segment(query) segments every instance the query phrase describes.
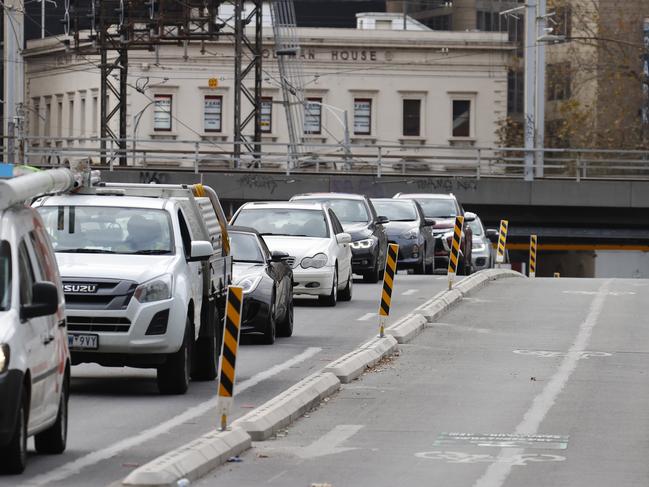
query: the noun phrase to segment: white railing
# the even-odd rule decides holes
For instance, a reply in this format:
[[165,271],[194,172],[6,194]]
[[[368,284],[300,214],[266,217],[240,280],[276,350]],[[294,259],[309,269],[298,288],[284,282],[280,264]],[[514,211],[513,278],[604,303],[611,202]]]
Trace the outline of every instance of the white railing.
[[[369,174],[378,177],[391,174],[468,176],[477,178],[486,177],[523,177],[525,149],[521,148],[467,147],[385,144],[352,144],[348,153],[341,145],[308,143],[296,161],[289,161],[289,144],[264,142],[260,154],[246,154],[237,160],[234,155],[234,143],[208,140],[195,141],[185,140],[127,140],[127,149],[124,154],[111,139],[106,141],[106,149],[102,152],[99,139],[29,137],[19,140],[20,160],[27,164],[39,166],[55,166],[64,164],[68,161],[90,158],[94,164],[102,164],[113,170],[118,167],[120,156],[125,154],[128,167],[144,167],[178,169],[197,172],[222,170],[247,172],[260,171],[292,173],[297,172],[332,172]],[[649,179],[649,151],[604,150],[590,149],[544,149],[544,178],[599,179]]]

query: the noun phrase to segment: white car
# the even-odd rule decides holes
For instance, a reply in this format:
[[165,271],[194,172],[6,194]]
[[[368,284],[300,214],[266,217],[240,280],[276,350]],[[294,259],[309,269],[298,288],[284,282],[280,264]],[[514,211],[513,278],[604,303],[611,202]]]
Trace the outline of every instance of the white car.
[[288,264],[293,268],[294,295],[317,295],[322,305],[335,306],[338,300],[351,301],[353,282],[351,264],[351,236],[344,232],[342,225],[329,207],[320,203],[286,202],[254,202],[245,204],[238,210],[232,219],[231,224],[239,226],[252,227],[260,233],[271,251],[283,251],[289,254]]

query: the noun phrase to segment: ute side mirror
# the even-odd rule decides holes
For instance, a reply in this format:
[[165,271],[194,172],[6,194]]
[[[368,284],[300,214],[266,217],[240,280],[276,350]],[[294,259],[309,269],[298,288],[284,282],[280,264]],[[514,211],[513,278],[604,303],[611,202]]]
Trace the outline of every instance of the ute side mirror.
[[498,237],[499,237],[499,233],[497,230],[493,229],[487,229],[485,233],[486,237],[493,243],[497,243]]
[[58,310],[59,301],[58,290],[55,284],[46,281],[33,283],[32,292],[33,300],[32,304],[22,306],[20,310],[20,316],[22,320],[27,320],[33,318],[51,315],[55,314]]
[[390,219],[388,217],[384,216],[378,216],[376,222],[377,224],[381,224],[384,225],[389,223],[390,221]]
[[431,227],[436,225],[437,223],[437,221],[435,219],[426,217],[425,219],[424,217],[424,226],[429,226]]
[[465,221],[468,222],[472,222],[476,220],[477,216],[475,213],[471,212],[465,212],[464,217]]
[[344,232],[336,235],[336,239],[339,244],[348,244],[352,242],[352,238],[350,234],[348,233],[344,233]]
[[289,255],[287,252],[281,251],[272,251],[271,253],[271,257],[270,261],[273,262],[284,262],[289,259]]
[[191,241],[191,249],[190,256],[188,260],[190,262],[204,261],[209,259],[214,254],[214,250],[211,242],[207,241]]

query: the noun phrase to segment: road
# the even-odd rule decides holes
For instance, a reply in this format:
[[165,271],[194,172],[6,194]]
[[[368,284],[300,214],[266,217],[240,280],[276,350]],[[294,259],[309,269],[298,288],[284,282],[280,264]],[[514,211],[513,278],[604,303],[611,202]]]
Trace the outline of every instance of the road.
[[[136,467],[213,429],[219,420],[214,413],[215,384],[211,383],[193,383],[185,396],[160,396],[157,391],[154,371],[133,369],[115,369],[89,365],[73,367],[70,408],[69,447],[63,455],[54,456],[30,455],[26,472],[20,477],[0,477],[0,486],[47,486],[84,487],[109,484],[122,479]],[[295,331],[292,337],[278,340],[273,346],[255,344],[255,340],[244,338],[238,361],[237,396],[232,419],[241,416],[365,341],[378,331],[378,322],[375,313],[378,307],[380,284],[371,285],[355,281],[353,301],[339,304],[335,309],[319,307],[314,300],[299,300],[295,317]],[[445,288],[447,284],[446,276],[418,276],[399,273],[396,278],[392,314],[395,320]]]
[[293,486],[328,485],[335,487],[362,485],[372,486],[517,487],[575,487],[646,486],[649,475],[649,380],[649,281],[634,280],[508,279],[492,283],[433,324],[411,343],[401,347],[400,356],[384,362],[358,380],[344,386],[335,396],[272,440],[257,443],[235,463],[227,463],[194,486],[231,485],[241,487],[265,485]]

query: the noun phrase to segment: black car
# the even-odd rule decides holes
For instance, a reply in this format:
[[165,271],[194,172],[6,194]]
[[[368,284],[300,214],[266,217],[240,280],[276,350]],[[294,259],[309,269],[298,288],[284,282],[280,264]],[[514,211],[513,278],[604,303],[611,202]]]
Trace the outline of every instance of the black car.
[[375,283],[381,279],[385,267],[388,240],[384,225],[390,222],[384,215],[379,216],[369,198],[363,195],[339,193],[310,193],[293,196],[290,201],[309,201],[325,203],[332,208],[342,225],[345,232],[350,234],[352,238],[351,246],[352,252],[352,269],[354,273],[362,275],[366,282]]
[[292,287],[293,283],[293,272],[287,262],[288,253],[276,251],[271,253],[262,238],[255,229],[244,227],[231,227],[229,231],[230,243],[233,259],[233,283],[243,288],[244,294],[241,329],[242,333],[262,333],[265,344],[273,344],[276,336],[287,337],[292,336],[294,315]]
[[389,242],[398,244],[399,248],[397,265],[399,269],[413,269],[416,274],[433,274],[435,270],[435,238],[431,229],[436,223],[435,219],[426,218],[420,205],[415,200],[402,200],[387,198],[373,199],[371,201],[379,214],[386,216],[391,221],[385,226]]

